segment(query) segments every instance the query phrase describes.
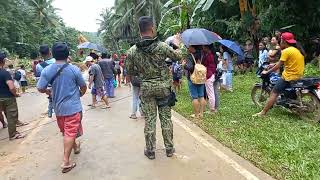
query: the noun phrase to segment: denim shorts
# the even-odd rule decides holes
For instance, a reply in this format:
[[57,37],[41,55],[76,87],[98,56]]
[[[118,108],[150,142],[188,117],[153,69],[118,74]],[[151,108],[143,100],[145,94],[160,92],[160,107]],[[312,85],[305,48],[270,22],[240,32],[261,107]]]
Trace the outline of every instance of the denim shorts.
[[191,80],[188,80],[188,84],[190,93],[193,100],[194,99],[202,98],[204,97],[205,85],[203,84],[199,85],[197,84],[193,84]]
[[274,92],[279,93],[279,94],[284,92],[286,88],[289,88],[291,86],[290,83],[291,82],[285,81],[282,77],[276,84],[273,89]]

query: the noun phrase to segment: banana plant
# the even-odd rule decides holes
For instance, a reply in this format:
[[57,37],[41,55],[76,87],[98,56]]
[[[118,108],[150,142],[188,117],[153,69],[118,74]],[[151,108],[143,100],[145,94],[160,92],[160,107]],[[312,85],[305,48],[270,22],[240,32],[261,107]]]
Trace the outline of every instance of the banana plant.
[[[164,22],[167,16],[173,13],[178,13],[179,15],[179,21],[178,26],[180,31],[191,27],[190,18],[190,12],[192,9],[196,1],[194,0],[169,0],[163,7],[163,11],[161,19],[159,24],[159,28],[162,28],[164,24]],[[177,25],[172,25],[174,26],[170,26],[169,29],[173,27],[176,29],[177,27]]]
[[[194,18],[199,15],[199,12],[204,12],[208,11],[213,4],[215,0],[201,0],[196,4],[196,8],[195,6],[191,19],[191,23],[193,23]],[[220,2],[227,3],[227,1],[225,0],[219,0]]]
[[[214,0],[169,0],[164,6],[163,11],[163,15],[159,24],[160,29],[164,24],[166,17],[173,13],[178,13],[179,15],[179,31],[182,31],[191,27],[194,23],[194,18],[200,14],[202,12],[208,11],[213,4]],[[167,30],[165,34],[170,31],[176,32],[177,30],[177,25],[172,25]],[[218,0],[221,2],[226,3],[226,0]]]

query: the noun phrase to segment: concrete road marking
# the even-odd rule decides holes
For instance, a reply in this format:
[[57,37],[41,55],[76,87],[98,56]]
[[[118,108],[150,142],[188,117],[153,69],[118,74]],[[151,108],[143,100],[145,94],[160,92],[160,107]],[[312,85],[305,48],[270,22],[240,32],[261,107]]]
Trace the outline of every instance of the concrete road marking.
[[181,127],[193,137],[203,145],[213,152],[216,155],[223,160],[232,167],[239,173],[244,177],[249,180],[259,180],[259,178],[254,175],[247,170],[232,159],[214,146],[209,142],[193,131],[185,124],[176,118],[177,117],[172,116],[172,118],[173,122],[174,122]]

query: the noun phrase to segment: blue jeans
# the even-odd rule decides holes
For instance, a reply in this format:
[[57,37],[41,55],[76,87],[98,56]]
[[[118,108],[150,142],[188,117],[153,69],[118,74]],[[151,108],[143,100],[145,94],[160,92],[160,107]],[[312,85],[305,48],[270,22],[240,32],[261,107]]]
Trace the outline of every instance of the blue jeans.
[[114,97],[114,78],[112,77],[113,78],[105,79],[105,88],[107,97]]
[[220,100],[220,96],[219,87],[221,82],[220,80],[216,80],[214,83],[214,87],[215,101],[215,109],[218,110],[219,108]]
[[132,104],[132,114],[136,115],[137,111],[140,110],[140,97],[139,99],[140,93],[140,87],[132,86],[133,99]]
[[232,71],[227,71],[226,76],[226,85],[228,89],[232,89]]

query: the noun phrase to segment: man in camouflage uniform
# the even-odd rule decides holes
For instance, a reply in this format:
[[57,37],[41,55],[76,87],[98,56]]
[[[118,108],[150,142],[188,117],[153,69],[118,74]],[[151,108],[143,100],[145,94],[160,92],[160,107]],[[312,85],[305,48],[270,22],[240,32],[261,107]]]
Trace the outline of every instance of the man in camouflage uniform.
[[173,127],[171,119],[171,107],[168,105],[162,106],[158,106],[158,102],[170,95],[171,91],[171,80],[168,67],[165,61],[166,58],[175,59],[181,59],[179,55],[165,43],[159,41],[156,37],[156,29],[154,25],[152,17],[143,16],[139,20],[139,26],[141,38],[142,40],[128,50],[128,55],[126,65],[129,77],[135,76],[142,80],[141,89],[141,104],[142,110],[145,115],[145,127],[144,131],[145,135],[146,147],[144,154],[150,159],[155,159],[156,139],[156,127],[157,111],[158,109],[166,152],[168,157],[172,157],[175,151],[173,141]]

